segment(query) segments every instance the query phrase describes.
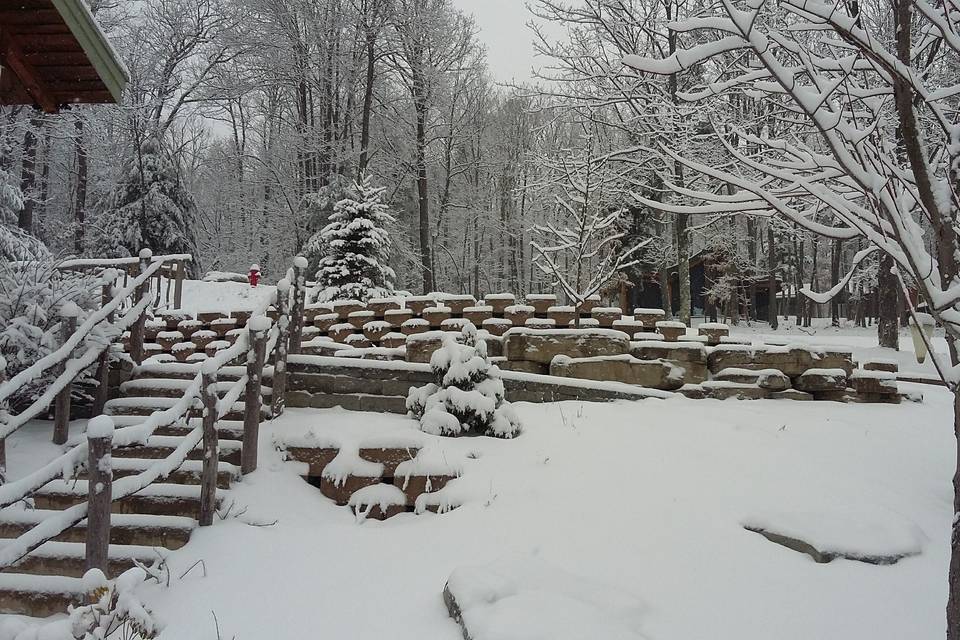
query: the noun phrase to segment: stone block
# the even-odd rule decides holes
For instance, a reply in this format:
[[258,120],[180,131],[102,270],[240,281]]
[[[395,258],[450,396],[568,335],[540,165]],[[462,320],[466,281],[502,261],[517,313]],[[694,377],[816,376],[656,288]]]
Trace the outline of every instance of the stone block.
[[887,371],[870,371],[861,369],[853,372],[849,379],[850,386],[859,394],[888,395],[895,395],[899,391],[895,373]]
[[427,320],[421,318],[413,318],[406,321],[401,324],[401,332],[408,336],[421,334],[431,331],[430,324]]
[[369,300],[367,304],[367,308],[373,311],[377,318],[384,318],[387,311],[396,310],[401,310],[401,305],[398,299],[394,298],[375,298]]
[[875,371],[893,373],[895,374],[899,372],[899,367],[896,360],[888,359],[872,359],[861,362],[862,369],[866,371]]
[[538,318],[534,317],[527,320],[524,324],[525,327],[529,329],[542,331],[546,330],[557,329],[556,324],[554,320],[546,318]]
[[364,309],[356,311],[350,312],[347,317],[347,323],[351,324],[356,329],[362,329],[366,324],[375,320],[375,316],[374,312],[368,309]]
[[733,368],[727,368],[714,375],[716,380],[741,384],[754,385],[770,391],[781,391],[791,388],[791,379],[777,369],[766,369],[756,370]]
[[477,301],[473,296],[467,295],[452,295],[446,297],[443,302],[443,305],[449,308],[452,315],[456,317],[461,316],[467,308],[475,307]]
[[[507,360],[496,363],[503,370],[542,375],[548,375],[550,371],[550,365],[545,363],[520,360],[514,361]],[[511,393],[511,399],[513,398]]]
[[613,321],[612,328],[615,330],[622,331],[631,337],[637,333],[645,333],[645,326],[643,323],[636,320],[622,319]]
[[433,353],[442,347],[443,333],[436,331],[431,331],[425,333],[408,336],[406,340],[406,362],[421,363],[429,364]]
[[413,296],[404,299],[405,308],[411,311],[415,317],[421,316],[425,309],[436,306],[436,302],[432,297],[426,296]]
[[814,394],[826,392],[842,392],[846,390],[847,386],[847,374],[841,369],[809,369],[800,375],[794,378],[794,387],[799,390]]
[[718,323],[703,323],[698,328],[698,334],[707,338],[707,344],[713,346],[721,344],[723,338],[729,336],[730,329],[727,325]]
[[229,332],[237,327],[237,320],[234,318],[219,318],[210,322],[210,330],[214,331],[218,336],[225,337]]
[[197,320],[201,321],[204,325],[208,325],[215,320],[227,318],[227,314],[221,312],[215,311],[206,311],[197,313]]
[[828,349],[815,349],[810,351],[811,357],[811,367],[821,369],[841,369],[845,371],[848,376],[852,374],[855,367],[852,356],[852,352],[848,350]]
[[545,316],[549,308],[557,305],[557,298],[555,294],[528,294],[525,298],[527,305],[534,307],[534,313],[539,316]]
[[487,331],[494,336],[502,336],[513,327],[513,323],[508,319],[491,318],[483,321],[483,329]]
[[383,465],[384,469],[383,477],[388,478],[392,478],[397,467],[401,463],[413,460],[421,449],[418,447],[394,448],[379,448],[361,447],[359,450],[359,457],[370,462],[379,463]]
[[469,324],[471,324],[470,321],[464,318],[449,318],[442,321],[440,327],[441,331],[452,332],[461,332]]
[[356,349],[367,349],[372,347],[374,345],[364,334],[356,334],[347,335],[344,340],[345,344]]
[[407,336],[402,333],[391,331],[382,337],[380,341],[381,346],[388,348],[396,348],[405,347]]
[[430,307],[424,309],[422,312],[422,316],[429,324],[430,328],[437,328],[441,327],[443,321],[450,319],[452,316],[450,307]]
[[592,310],[601,305],[601,298],[597,293],[585,299],[577,308],[577,313],[582,317],[590,317]]
[[558,327],[564,327],[571,326],[575,321],[577,314],[573,306],[554,306],[547,309],[546,314],[547,318],[553,320]]
[[174,345],[178,344],[184,341],[185,336],[179,331],[160,331],[156,336],[155,340],[160,346],[163,351],[170,351]]
[[532,319],[535,314],[535,308],[527,305],[513,305],[506,307],[503,313],[505,319],[510,321],[515,326],[524,326],[527,320]]
[[634,320],[643,324],[646,331],[653,331],[656,327],[656,323],[665,320],[666,315],[665,311],[661,309],[642,308],[638,308],[633,311]]
[[482,326],[484,321],[493,317],[493,308],[489,306],[472,306],[464,309],[462,314],[464,318],[468,320],[479,328]]
[[812,394],[794,389],[787,389],[782,391],[771,392],[769,397],[772,399],[784,399],[800,401],[810,401],[814,400],[814,396]]
[[500,315],[504,314],[507,308],[516,304],[516,298],[513,294],[507,293],[501,293],[497,294],[490,294],[484,297],[484,301],[485,305],[492,307],[494,314]]
[[383,317],[385,321],[390,322],[394,327],[399,327],[406,321],[414,318],[414,314],[412,310],[408,309],[390,309],[385,311]]
[[337,313],[337,314],[342,323],[348,321],[350,314],[358,311],[365,310],[366,306],[362,301],[356,300],[338,300],[330,303],[331,308],[333,313]]
[[578,329],[568,329],[548,331],[533,331],[519,328],[515,328],[507,332],[505,339],[505,356],[512,361],[519,360],[532,361],[549,365],[555,356],[564,355],[573,358],[585,358],[628,354],[630,349],[629,337],[625,334],[610,330]]
[[320,483],[320,490],[322,494],[340,506],[346,506],[353,493],[361,489],[381,482],[381,476],[369,477],[351,475],[339,481],[333,479],[326,476],[321,476]]
[[596,307],[591,310],[591,317],[598,322],[599,326],[605,328],[611,328],[615,321],[622,319],[623,315],[621,309],[617,307]]
[[330,313],[328,314],[323,314],[315,316],[313,320],[313,325],[323,333],[327,333],[330,328],[340,323],[339,314]]
[[380,320],[381,321],[374,320],[363,325],[363,334],[371,343],[382,343],[383,338],[393,331],[393,327],[390,323]]
[[354,335],[357,329],[351,324],[347,323],[340,323],[329,327],[327,334],[334,342],[345,344],[348,337]]
[[454,480],[457,476],[449,475],[410,475],[406,476],[394,476],[394,484],[403,491],[407,498],[407,504],[411,506],[415,505],[417,497],[424,493],[429,493],[438,491],[446,486],[449,481]]
[[756,385],[733,383],[734,382],[713,381],[709,381],[702,384],[707,397],[711,399],[724,400],[732,398],[743,400],[747,400],[764,399],[769,397],[769,391]]
[[685,336],[687,331],[687,327],[684,323],[675,321],[658,321],[655,326],[658,333],[664,336],[664,340],[668,342],[675,342],[679,340],[681,336]]
[[677,393],[691,399],[704,399],[706,396],[706,392],[700,384],[684,384],[681,388],[677,390]]
[[319,447],[286,447],[286,454],[288,459],[307,464],[308,466],[308,477],[321,477],[324,469],[339,453],[339,448]]
[[585,358],[571,358],[564,356],[555,357],[550,366],[550,375],[562,377],[618,382],[663,390],[675,390],[683,387],[682,371],[669,363],[659,360],[640,360],[630,355],[625,355]]

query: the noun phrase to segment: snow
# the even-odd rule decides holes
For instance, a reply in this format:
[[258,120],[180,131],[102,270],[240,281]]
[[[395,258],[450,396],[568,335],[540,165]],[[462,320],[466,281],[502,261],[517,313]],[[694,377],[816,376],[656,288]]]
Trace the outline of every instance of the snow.
[[[757,400],[750,403],[675,398],[659,402],[516,404],[525,432],[512,441],[478,438],[442,440],[443,456],[462,467],[461,477],[422,503],[450,500],[463,505],[444,515],[405,513],[372,527],[358,527],[351,510],[334,505],[284,465],[271,439],[313,431],[361,440],[372,433],[415,430],[416,422],[401,416],[293,409],[262,427],[261,468],[232,489],[232,498],[247,508],[246,518],[278,524],[255,528],[231,519],[194,533],[189,545],[169,556],[171,574],[177,576],[203,558],[208,577],[194,572],[164,588],[153,584],[142,589],[142,598],[168,625],[160,640],[207,640],[211,611],[216,611],[222,636],[297,640],[315,635],[319,619],[330,637],[453,640],[463,637],[442,603],[441,591],[452,575],[475,576],[504,568],[494,586],[513,581],[522,605],[513,610],[550,626],[566,594],[571,612],[590,603],[603,612],[596,625],[617,621],[649,640],[684,638],[896,640],[942,636],[951,507],[950,480],[955,449],[950,423],[951,395],[926,386],[924,404],[854,405]],[[840,560],[824,565],[742,528],[748,522],[775,525],[845,549],[868,551],[919,548],[921,554],[884,567]],[[468,588],[482,588],[478,577],[467,581]],[[269,588],[237,589],[252,582]]]
[[114,431],[114,423],[112,417],[105,415],[101,415],[93,418],[87,423],[87,436],[91,439],[95,439],[112,438]]

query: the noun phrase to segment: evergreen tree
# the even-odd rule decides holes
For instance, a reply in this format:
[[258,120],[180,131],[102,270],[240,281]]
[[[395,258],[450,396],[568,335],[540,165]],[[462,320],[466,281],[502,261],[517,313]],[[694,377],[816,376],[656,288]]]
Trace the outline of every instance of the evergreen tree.
[[391,242],[386,226],[395,220],[389,213],[389,208],[383,201],[385,189],[372,186],[369,177],[363,177],[359,183],[354,184],[349,197],[337,203],[327,225],[318,235],[326,254],[320,261],[316,276],[319,290],[318,300],[357,299],[364,301],[393,293],[394,271],[386,264],[389,258]]
[[433,354],[430,365],[438,383],[410,389],[406,407],[418,419],[424,432],[443,436],[482,435],[504,438],[512,438],[519,434],[521,427],[513,408],[504,398],[504,387],[498,367],[490,363],[484,340],[478,337],[476,327],[468,322],[460,336],[462,343],[457,341],[457,334],[443,333],[443,346]]
[[181,183],[174,163],[155,136],[148,136],[141,145],[139,151],[125,163],[120,181],[100,204],[101,213],[94,254],[110,257],[136,256],[142,248],[149,248],[157,255],[189,253],[196,256],[196,243],[193,226],[197,216],[196,205],[192,196]]
[[0,167],[0,258],[3,262],[22,261],[30,261],[48,257],[49,253],[46,247],[40,240],[23,230],[18,228],[17,221],[18,214],[23,207],[23,200],[22,193],[9,173]]

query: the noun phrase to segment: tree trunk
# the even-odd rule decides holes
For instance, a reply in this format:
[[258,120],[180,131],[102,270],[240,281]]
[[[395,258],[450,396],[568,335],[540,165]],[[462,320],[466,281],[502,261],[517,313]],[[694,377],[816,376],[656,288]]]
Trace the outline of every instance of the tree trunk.
[[767,284],[768,292],[768,321],[772,330],[777,330],[779,325],[779,311],[778,307],[776,278],[777,258],[774,231],[772,225],[768,225],[767,241],[768,245],[768,280]]
[[370,126],[372,110],[376,54],[375,46],[376,40],[376,32],[372,26],[368,24],[365,37],[366,51],[366,78],[361,121],[361,147],[358,170],[358,177],[362,177],[368,167],[369,157]]
[[75,121],[75,153],[77,161],[77,173],[74,203],[74,250],[77,255],[82,254],[83,250],[85,226],[85,216],[88,176],[88,162],[86,149],[84,143],[84,124],[81,118],[77,117]]
[[899,334],[899,320],[897,316],[899,286],[896,276],[890,272],[894,265],[893,259],[885,255],[881,258],[878,276],[878,338],[879,346],[898,350]]
[[23,141],[23,153],[22,157],[20,189],[23,196],[23,206],[18,216],[18,227],[28,233],[33,233],[33,214],[36,202],[36,196],[34,189],[36,182],[36,164],[38,141],[36,131],[40,128],[42,121],[38,111],[34,111],[29,123],[25,130]]
[[419,230],[420,252],[423,286],[423,293],[426,294],[434,290],[434,285],[432,268],[432,254],[430,242],[429,205],[428,180],[426,158],[426,106],[418,101],[416,108],[417,113],[416,134],[416,152],[417,184],[419,215]]
[[[843,241],[839,239],[835,239],[832,246],[831,265],[831,288],[835,286],[839,283],[841,277],[840,273],[841,269],[841,260]],[[845,292],[842,292],[832,298],[830,303],[831,307],[831,325],[835,327],[840,327],[840,315],[839,311],[840,299]]]

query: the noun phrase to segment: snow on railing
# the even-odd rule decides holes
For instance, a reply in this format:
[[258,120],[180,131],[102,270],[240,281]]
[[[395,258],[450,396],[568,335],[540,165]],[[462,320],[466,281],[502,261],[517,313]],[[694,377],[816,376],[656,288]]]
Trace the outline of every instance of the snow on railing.
[[[61,270],[76,270],[100,268],[112,268],[133,266],[139,264],[139,257],[135,256],[124,258],[105,258],[83,259],[73,259],[62,261],[56,267]],[[169,254],[171,255],[153,256],[151,262],[169,263],[172,262],[192,262],[193,258],[192,254]]]
[[[170,408],[152,413],[140,424],[117,429],[113,433],[113,446],[144,445],[159,427],[171,425],[186,418],[202,395],[205,375],[215,380],[218,372],[230,363],[251,352],[250,331],[241,334],[232,346],[219,352],[207,361],[175,404]],[[49,482],[59,477],[66,479],[74,475],[76,469],[84,464],[90,452],[89,440],[85,438],[70,450],[31,474],[0,487],[0,508],[8,507],[22,500]],[[89,502],[85,501],[45,519],[15,539],[6,542],[0,550],[0,569],[18,561],[38,547],[79,523],[88,516]],[[174,452],[137,474],[119,479],[112,483],[112,499],[116,501],[130,496],[176,471],[204,438],[204,426],[197,426],[186,435]],[[248,382],[249,376],[245,374],[230,386],[223,398],[217,402],[214,423],[229,413]],[[271,354],[282,336],[285,317],[281,317],[272,327],[268,335],[266,353]],[[268,307],[276,301],[271,297],[253,315],[265,315]],[[203,464],[216,466],[218,462],[215,455],[212,460],[205,459]],[[258,446],[255,441],[247,446]]]

